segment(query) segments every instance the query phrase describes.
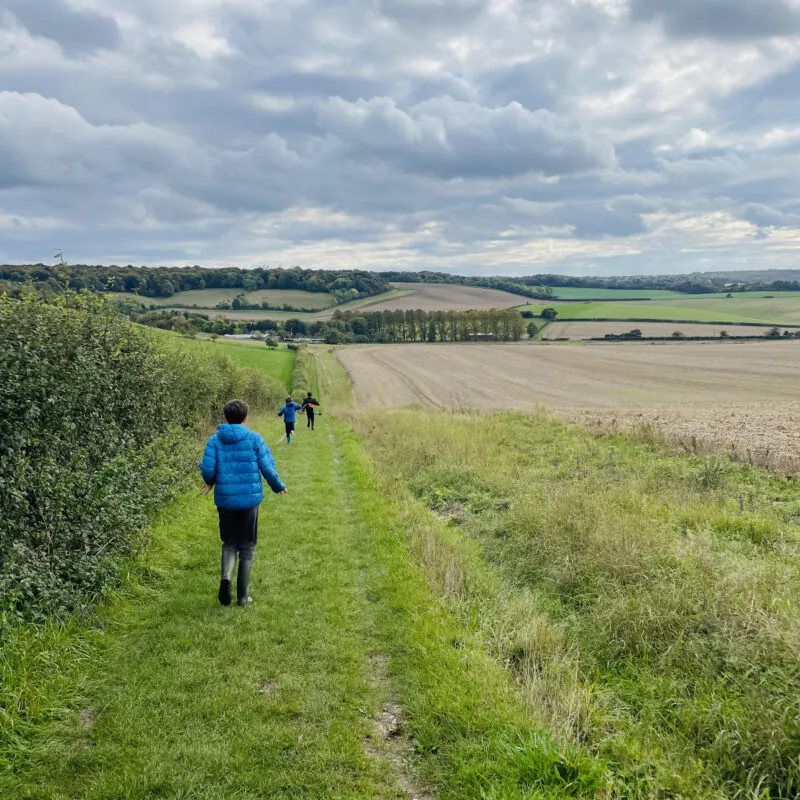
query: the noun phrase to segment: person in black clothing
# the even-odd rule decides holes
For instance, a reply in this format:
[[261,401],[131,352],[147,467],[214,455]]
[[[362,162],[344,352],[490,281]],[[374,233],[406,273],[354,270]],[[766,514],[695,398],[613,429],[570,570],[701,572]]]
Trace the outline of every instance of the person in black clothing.
[[315,425],[315,409],[319,406],[319,402],[313,397],[311,392],[308,392],[302,403],[302,408],[305,412],[307,417],[307,426],[313,430]]

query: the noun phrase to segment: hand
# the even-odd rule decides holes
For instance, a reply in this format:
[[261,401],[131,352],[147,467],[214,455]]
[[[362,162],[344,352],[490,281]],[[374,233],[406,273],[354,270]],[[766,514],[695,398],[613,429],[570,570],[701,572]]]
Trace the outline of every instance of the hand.
[[202,492],[204,496],[210,493],[213,487],[212,486],[208,484],[204,484],[202,488]]
[[288,493],[288,489],[285,489],[278,494],[283,495],[289,494]]

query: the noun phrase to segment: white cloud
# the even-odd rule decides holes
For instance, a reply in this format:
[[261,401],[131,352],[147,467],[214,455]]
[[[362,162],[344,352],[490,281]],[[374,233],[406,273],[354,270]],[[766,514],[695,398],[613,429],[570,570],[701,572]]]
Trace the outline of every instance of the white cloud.
[[723,0],[694,0],[376,0],[367,4],[322,0],[171,0],[0,0],[0,260],[35,261],[49,258],[55,246],[69,248],[71,260],[161,262],[207,259],[209,263],[305,263],[309,266],[395,266],[510,272],[541,270],[640,272],[694,269],[698,263],[797,266],[800,210],[795,177],[800,171],[800,110],[795,101],[800,74],[800,28],[794,29],[800,0]]

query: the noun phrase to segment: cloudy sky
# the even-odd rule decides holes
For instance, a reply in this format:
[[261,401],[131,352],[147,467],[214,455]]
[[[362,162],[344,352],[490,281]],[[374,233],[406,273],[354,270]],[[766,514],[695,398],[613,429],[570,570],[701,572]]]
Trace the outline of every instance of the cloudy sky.
[[56,247],[73,263],[299,265],[316,268],[423,269],[506,275],[548,271],[576,274],[620,274],[800,267],[800,0],[0,0],[0,262],[52,261]]

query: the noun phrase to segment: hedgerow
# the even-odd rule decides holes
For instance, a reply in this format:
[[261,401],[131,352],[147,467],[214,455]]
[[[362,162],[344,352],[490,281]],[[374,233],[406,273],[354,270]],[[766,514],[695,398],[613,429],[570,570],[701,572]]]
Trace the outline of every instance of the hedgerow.
[[78,609],[94,601],[117,579],[122,557],[136,546],[149,515],[184,489],[187,475],[198,459],[197,437],[219,418],[222,404],[233,396],[243,397],[256,409],[274,404],[282,391],[279,384],[210,352],[183,352],[179,347],[161,347],[154,336],[118,318],[109,304],[95,297],[69,296],[49,303],[32,296],[17,301],[0,295],[0,591],[0,627],[15,620],[41,621],[53,613]]

